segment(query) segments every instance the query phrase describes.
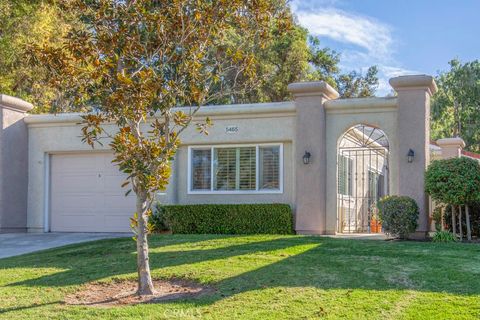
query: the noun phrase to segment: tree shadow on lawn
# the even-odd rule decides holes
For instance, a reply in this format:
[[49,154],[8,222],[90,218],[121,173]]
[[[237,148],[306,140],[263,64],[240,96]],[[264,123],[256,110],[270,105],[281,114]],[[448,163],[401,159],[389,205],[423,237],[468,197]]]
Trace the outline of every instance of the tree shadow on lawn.
[[[109,239],[88,243],[66,246],[62,248],[45,250],[41,254],[36,253],[0,260],[0,268],[9,269],[20,268],[56,268],[65,270],[36,278],[9,284],[9,286],[25,285],[30,286],[59,287],[77,285],[109,277],[120,276],[131,273],[136,273],[135,244],[132,240],[118,239]],[[184,248],[180,250],[172,250],[164,252],[155,252],[155,249],[163,247],[194,244],[193,248],[198,247],[203,243],[207,245],[219,245],[214,241],[221,241],[227,238],[249,239],[249,236],[205,235],[176,235],[157,237],[150,241],[150,264],[152,269],[157,269],[227,258],[239,255],[252,254],[258,252],[282,249],[291,245],[287,242],[294,237],[289,237],[275,240],[255,241],[249,241],[245,243],[232,245],[227,242],[226,246],[210,249],[194,249]],[[106,242],[111,246],[105,246]]]
[[51,302],[40,304],[36,304],[24,306],[19,306],[3,308],[0,308],[0,315],[6,313],[20,311],[42,307],[52,305],[57,305],[62,303],[62,301],[53,301],[55,302]]
[[[358,289],[382,291],[389,290],[410,290],[447,293],[465,295],[480,295],[480,246],[455,245],[438,245],[430,243],[396,242],[387,242],[368,240],[349,240],[312,237],[282,237],[270,240],[243,243],[224,247],[201,250],[180,250],[164,252],[151,252],[151,267],[155,270],[172,267],[259,253],[263,252],[267,255],[275,255],[277,260],[272,263],[266,263],[255,269],[245,267],[248,271],[221,280],[211,284],[218,289],[218,293],[203,302],[209,304],[227,297],[247,291],[278,287],[312,287],[320,289]],[[58,286],[77,285],[107,277],[118,276],[136,272],[133,243],[125,247],[125,243],[118,241],[119,249],[98,248],[92,259],[92,248],[80,246],[75,252],[62,250],[35,263],[20,263],[5,264],[3,268],[24,267],[53,267],[67,270],[33,279],[14,283],[9,286]],[[186,243],[180,236],[177,242],[171,241],[171,245]],[[82,256],[88,256],[88,261],[82,261]],[[222,238],[211,237],[206,240],[214,240]],[[193,240],[202,237],[192,237]]]

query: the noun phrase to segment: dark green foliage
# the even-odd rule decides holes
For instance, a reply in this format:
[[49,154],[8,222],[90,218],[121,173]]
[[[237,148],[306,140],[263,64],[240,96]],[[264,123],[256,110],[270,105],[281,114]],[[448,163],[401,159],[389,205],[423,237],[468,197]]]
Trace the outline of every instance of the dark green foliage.
[[158,205],[156,205],[153,209],[153,213],[149,218],[149,223],[152,227],[154,233],[155,231],[156,233],[169,230],[169,228],[165,220],[165,213],[164,206]]
[[[435,223],[436,231],[441,231],[441,208],[444,208],[444,223],[445,229],[451,232],[452,230],[452,216],[451,218],[452,210],[452,206],[440,204],[435,207],[433,214],[433,219]],[[476,202],[469,205],[470,210],[469,210],[471,225],[471,232],[473,237],[480,237],[480,202]],[[462,229],[466,230],[467,228],[465,219],[462,219]],[[456,225],[456,230],[459,230],[459,222],[457,218]],[[457,211],[458,214],[458,208]]]
[[435,242],[445,242],[443,243],[455,242],[457,241],[456,237],[451,232],[447,231],[437,231],[432,238],[432,241]]
[[464,63],[456,59],[449,62],[450,68],[448,71],[440,73],[436,78],[436,82],[438,86],[438,92],[433,96],[431,111],[431,131],[433,139],[459,136],[463,138],[466,143],[466,149],[470,151],[476,152],[480,151],[480,113],[478,109],[480,98],[480,61],[476,60]]
[[294,234],[292,210],[288,204],[201,204],[199,205],[176,205],[158,206],[153,218],[152,218],[159,227],[168,226],[172,233],[183,234]]
[[[446,211],[446,206],[441,204],[437,205],[436,205],[433,211],[432,217],[435,224],[435,230],[437,231],[441,231],[441,228],[442,210]],[[446,223],[446,221],[443,222]]]
[[363,75],[356,71],[352,71],[346,74],[341,74],[337,77],[336,82],[337,89],[339,93],[342,98],[347,98],[366,97],[373,96],[379,84],[378,75],[378,66],[370,66],[365,75]]
[[443,160],[439,160],[433,161],[426,172],[425,181],[425,190],[433,199],[446,204],[461,205],[468,204],[480,200],[480,166],[478,162],[470,158],[462,157]]
[[386,233],[405,239],[416,230],[419,211],[417,204],[412,198],[405,196],[388,196],[381,199],[377,204],[379,211],[379,218]]

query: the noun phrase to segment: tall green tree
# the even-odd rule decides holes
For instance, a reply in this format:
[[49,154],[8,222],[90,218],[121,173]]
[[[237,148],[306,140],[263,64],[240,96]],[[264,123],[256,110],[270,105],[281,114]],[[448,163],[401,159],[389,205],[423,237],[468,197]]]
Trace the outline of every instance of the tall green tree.
[[[285,101],[292,98],[286,88],[289,83],[303,81],[315,81],[324,80],[336,88],[336,82],[335,78],[338,74],[339,55],[328,48],[322,48],[318,37],[309,36],[307,30],[297,24],[287,5],[281,9],[288,13],[287,19],[292,27],[287,30],[271,29],[271,40],[262,47],[257,48],[255,55],[259,62],[257,71],[259,84],[255,89],[248,92],[237,92],[221,101],[216,103],[245,103]],[[226,79],[225,86],[230,86],[235,83],[242,82],[241,78]],[[234,39],[241,39],[241,30],[236,30]],[[236,42],[232,41],[232,47],[237,46]]]
[[29,62],[28,45],[47,43],[52,46],[59,45],[59,37],[66,34],[72,25],[78,22],[75,16],[61,10],[54,2],[45,0],[17,0],[13,1],[7,0],[0,0],[0,92],[11,95],[17,96],[34,103],[36,107],[33,112],[46,112],[51,111],[52,101],[58,104],[63,104],[62,97],[48,82],[46,69],[42,65],[32,66]]
[[[358,97],[374,95],[377,83],[376,74],[369,72],[364,76],[357,72],[341,74],[338,67],[340,55],[334,51],[322,46],[319,37],[308,36],[308,31],[297,24],[286,2],[274,0],[270,4],[285,12],[285,19],[292,28],[276,27],[275,22],[269,31],[270,39],[253,51],[255,58],[258,62],[256,72],[259,76],[254,90],[229,90],[248,80],[239,75],[229,74],[222,80],[222,84],[215,87],[219,91],[230,91],[229,95],[219,94],[217,99],[210,102],[216,104],[266,102],[287,100],[292,99],[286,88],[289,83],[301,81],[316,81],[323,80],[339,90],[343,97]],[[34,112],[55,112],[82,111],[63,92],[59,92],[48,82],[48,74],[43,66],[32,67],[28,62],[28,45],[46,43],[55,46],[61,43],[60,38],[64,36],[73,25],[83,23],[80,19],[81,13],[66,10],[59,7],[59,2],[52,0],[0,0],[0,68],[0,92],[17,96],[35,104]],[[233,50],[242,43],[243,31],[236,26],[232,25],[227,45]]]
[[469,205],[470,205],[480,200],[480,166],[477,160],[465,157],[442,160],[437,160],[432,162],[425,174],[425,190],[431,196],[433,200],[439,201],[440,203],[452,205],[452,229],[454,236],[456,233],[456,209],[457,205],[459,209],[459,229],[460,239],[463,239],[462,230],[462,215],[461,206],[466,206],[466,211],[467,239],[471,241],[471,229],[469,211]]
[[477,60],[469,62],[463,63],[455,59],[449,62],[450,70],[441,73],[437,76],[436,80],[438,88],[438,92],[434,95],[432,105],[432,117],[431,126],[432,138],[437,139],[439,138],[459,136],[466,141],[466,149],[476,152],[480,152],[480,61]]
[[[204,105],[236,90],[243,91],[257,84],[258,62],[255,55],[256,50],[270,40],[272,28],[289,29],[287,13],[272,0],[213,0],[209,1],[189,0],[125,0],[62,0],[66,10],[77,12],[84,23],[73,27],[61,40],[60,46],[45,44],[32,46],[36,64],[47,68],[51,85],[72,99],[76,106],[90,110],[83,118],[82,139],[93,147],[105,137],[114,153],[114,161],[129,178],[122,186],[129,186],[136,196],[136,212],[132,220],[132,227],[136,235],[138,282],[138,295],[151,295],[154,291],[150,271],[148,241],[148,219],[156,192],[165,190],[171,174],[170,162],[180,143],[180,135],[190,124],[197,111]],[[242,30],[242,40],[234,49],[230,44],[232,30]],[[242,83],[225,87],[224,80],[242,76]],[[206,132],[210,123],[208,119],[196,124],[199,132]],[[178,106],[191,106],[182,109]]]
[[[348,98],[373,96],[378,86],[378,68],[374,66],[370,67],[365,74],[355,71],[341,73],[339,68],[340,54],[328,48],[322,46],[320,38],[308,35],[308,31],[295,23],[294,17],[290,15],[291,24],[295,26],[281,35],[276,34],[279,30],[271,30],[272,34],[271,41],[256,52],[257,60],[262,62],[258,65],[259,83],[256,89],[247,93],[240,92],[217,103],[241,103],[272,102],[290,100],[291,96],[287,90],[288,83],[304,81],[325,81],[339,91],[341,97]],[[227,79],[227,86],[235,81]]]
[[356,70],[345,74],[341,74],[336,77],[336,87],[341,97],[345,98],[368,97],[373,96],[379,84],[378,77],[378,68],[375,66],[370,66],[364,76]]

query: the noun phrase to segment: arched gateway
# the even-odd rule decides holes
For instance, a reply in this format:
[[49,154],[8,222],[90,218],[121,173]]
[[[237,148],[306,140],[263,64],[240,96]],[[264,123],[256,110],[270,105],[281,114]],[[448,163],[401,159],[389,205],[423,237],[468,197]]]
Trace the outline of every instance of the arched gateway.
[[337,155],[337,231],[341,233],[374,233],[382,231],[378,223],[376,205],[378,200],[389,193],[389,142],[385,134],[381,129],[362,124],[351,127],[343,134],[338,144]]
[[430,99],[436,88],[433,77],[425,75],[392,77],[389,81],[397,96],[381,98],[377,97],[348,99],[339,99],[339,94],[325,82],[297,83],[289,84],[289,91],[293,94],[295,103],[295,227],[298,233],[307,234],[359,233],[380,232],[378,224],[371,224],[375,214],[375,205],[379,198],[387,194],[409,196],[417,202],[420,212],[416,236],[424,237],[429,229],[429,203],[424,191],[424,174],[430,160],[429,148],[430,140],[429,131]]

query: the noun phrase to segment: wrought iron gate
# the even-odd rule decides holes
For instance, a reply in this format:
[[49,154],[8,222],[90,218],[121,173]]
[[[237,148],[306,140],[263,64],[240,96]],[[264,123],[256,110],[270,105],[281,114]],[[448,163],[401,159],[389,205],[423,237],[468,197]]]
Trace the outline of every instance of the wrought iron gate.
[[388,140],[383,131],[377,128],[364,125],[356,125],[347,131],[343,136],[338,147],[337,162],[337,208],[338,232],[345,233],[363,233],[380,232],[380,228],[376,213],[376,204],[379,199],[389,193],[389,168],[388,164],[389,148]]

